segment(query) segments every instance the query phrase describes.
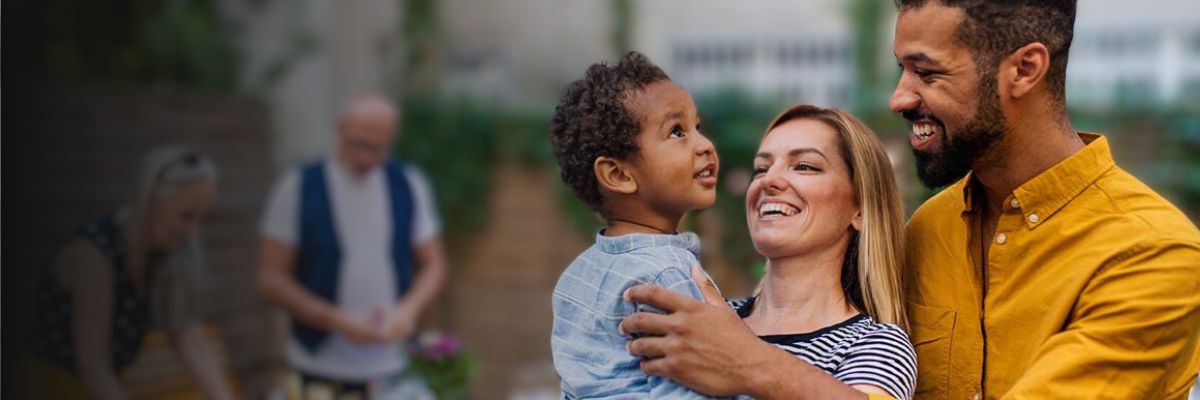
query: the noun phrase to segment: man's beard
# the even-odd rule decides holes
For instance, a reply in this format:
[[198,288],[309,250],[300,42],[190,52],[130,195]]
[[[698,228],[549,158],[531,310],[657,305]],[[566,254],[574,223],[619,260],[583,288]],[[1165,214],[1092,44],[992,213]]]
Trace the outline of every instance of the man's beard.
[[1004,137],[1007,130],[1001,109],[999,96],[995,87],[997,81],[985,79],[979,87],[979,104],[975,117],[953,135],[948,132],[940,120],[931,115],[921,115],[914,110],[903,113],[905,118],[914,121],[923,118],[929,118],[941,125],[942,133],[939,137],[940,141],[940,151],[925,151],[913,150],[917,166],[918,177],[925,186],[932,189],[946,186],[955,182],[965,176],[982,156]]

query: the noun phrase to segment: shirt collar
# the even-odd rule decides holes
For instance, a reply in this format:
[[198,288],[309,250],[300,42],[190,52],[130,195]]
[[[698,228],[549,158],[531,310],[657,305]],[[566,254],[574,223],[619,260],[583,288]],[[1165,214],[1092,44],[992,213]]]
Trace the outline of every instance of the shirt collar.
[[[1107,140],[1103,135],[1080,132],[1079,136],[1085,142],[1085,147],[1052,167],[1022,184],[1014,190],[1008,204],[1003,205],[1006,210],[1011,208],[1015,203],[1024,217],[1025,224],[1031,229],[1043,223],[1055,214],[1103,174],[1115,166]],[[956,183],[957,189],[962,191],[965,212],[971,212],[974,207],[974,195],[975,180],[970,172],[965,178]]]
[[345,182],[349,182],[357,184],[365,181],[377,175],[383,171],[383,165],[376,166],[372,168],[363,176],[358,176],[349,168],[334,156],[327,157],[326,167],[330,174],[335,176],[338,179]]
[[603,252],[612,254],[628,252],[647,247],[662,246],[676,247],[684,249],[698,255],[700,250],[700,243],[697,235],[691,232],[684,232],[672,235],[635,233],[612,237],[604,235],[604,229],[600,229],[596,236],[596,243]]

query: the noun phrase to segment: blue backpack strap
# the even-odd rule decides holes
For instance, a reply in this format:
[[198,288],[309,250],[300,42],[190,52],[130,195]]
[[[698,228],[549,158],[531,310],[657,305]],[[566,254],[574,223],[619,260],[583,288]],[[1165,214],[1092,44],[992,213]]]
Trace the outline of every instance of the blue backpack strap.
[[[295,273],[299,282],[315,295],[336,304],[336,298],[342,254],[337,235],[323,161],[302,168],[301,184],[300,235],[299,251]],[[327,336],[328,332],[294,319],[292,325],[294,335],[308,351],[314,352]]]
[[391,160],[386,164],[386,168],[393,222],[392,227],[392,252],[396,293],[397,297],[404,295],[408,290],[412,280],[413,270],[412,237],[415,218],[414,199],[410,184],[403,170],[403,166],[400,161]]

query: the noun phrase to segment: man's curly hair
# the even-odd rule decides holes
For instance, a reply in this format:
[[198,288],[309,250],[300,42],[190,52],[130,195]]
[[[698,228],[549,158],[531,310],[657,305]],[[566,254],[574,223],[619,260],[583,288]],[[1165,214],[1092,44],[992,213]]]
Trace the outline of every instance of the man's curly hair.
[[568,85],[558,103],[550,122],[550,137],[553,149],[561,170],[561,179],[591,210],[604,215],[602,196],[593,168],[595,160],[602,156],[624,159],[638,151],[637,136],[640,129],[638,116],[629,110],[625,103],[633,91],[669,78],[661,69],[639,52],[630,52],[614,67],[602,62],[589,67],[583,78]]

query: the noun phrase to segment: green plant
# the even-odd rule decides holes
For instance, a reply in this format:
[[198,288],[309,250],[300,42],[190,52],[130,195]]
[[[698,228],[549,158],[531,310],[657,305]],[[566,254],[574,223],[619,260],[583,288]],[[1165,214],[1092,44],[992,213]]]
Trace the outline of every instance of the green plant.
[[445,222],[447,236],[454,237],[473,231],[486,221],[486,199],[490,193],[492,180],[491,168],[497,155],[498,122],[500,115],[465,100],[449,100],[437,97],[412,97],[403,101],[401,126],[396,152],[400,159],[421,166],[429,176],[436,195],[439,210]]
[[468,351],[461,339],[454,335],[434,331],[424,333],[411,342],[408,348],[412,367],[424,378],[427,385],[437,398],[443,400],[458,399],[466,395],[470,380],[476,369],[476,360],[473,354]]

